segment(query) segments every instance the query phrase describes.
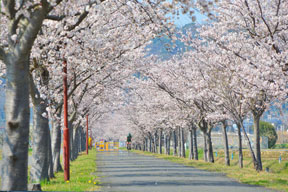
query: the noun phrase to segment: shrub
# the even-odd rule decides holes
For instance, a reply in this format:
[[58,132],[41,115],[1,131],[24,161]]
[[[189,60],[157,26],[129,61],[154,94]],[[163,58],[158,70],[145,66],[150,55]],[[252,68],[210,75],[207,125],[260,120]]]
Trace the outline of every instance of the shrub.
[[260,121],[260,136],[264,136],[268,137],[268,148],[272,148],[275,144],[278,138],[275,128],[272,124],[268,122]]

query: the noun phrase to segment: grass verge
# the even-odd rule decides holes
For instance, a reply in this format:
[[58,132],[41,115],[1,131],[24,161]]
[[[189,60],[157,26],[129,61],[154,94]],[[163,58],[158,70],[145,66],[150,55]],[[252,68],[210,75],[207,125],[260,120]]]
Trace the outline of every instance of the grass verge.
[[183,158],[161,154],[157,154],[135,150],[131,150],[139,154],[148,155],[178,163],[197,168],[210,171],[225,173],[228,177],[233,178],[242,183],[254,185],[258,185],[273,189],[276,189],[282,191],[288,191],[288,161],[282,161],[281,164],[276,160],[270,160],[264,156],[262,164],[263,164],[263,168],[270,166],[271,172],[267,172],[263,171],[262,172],[258,172],[253,169],[253,164],[250,158],[244,156],[244,168],[238,168],[238,159],[234,151],[234,158],[232,161],[230,158],[231,166],[224,166],[224,153],[219,150],[216,158],[215,156],[215,163],[209,163],[202,160],[190,160],[187,158]]
[[55,174],[55,178],[54,178],[49,181],[45,181],[41,182],[41,187],[43,191],[99,191],[100,187],[99,186],[99,180],[97,176],[95,175],[96,169],[96,149],[91,149],[93,150],[89,150],[89,154],[87,156],[86,153],[81,153],[75,161],[70,162],[70,181],[65,183],[64,178],[64,172],[59,172]]

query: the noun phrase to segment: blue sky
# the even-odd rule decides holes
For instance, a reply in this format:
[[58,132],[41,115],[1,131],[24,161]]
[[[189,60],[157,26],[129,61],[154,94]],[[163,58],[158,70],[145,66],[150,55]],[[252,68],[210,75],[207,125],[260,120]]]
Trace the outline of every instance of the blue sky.
[[[182,14],[182,13],[178,16],[174,16],[173,20],[177,26],[178,27],[182,27],[187,24],[192,23],[192,20],[189,14]],[[196,16],[196,23],[199,24],[203,24],[207,18],[204,14],[203,16],[199,11],[195,11],[194,9],[195,13],[194,16]],[[168,13],[168,18],[170,15],[170,17],[173,15],[169,14]]]

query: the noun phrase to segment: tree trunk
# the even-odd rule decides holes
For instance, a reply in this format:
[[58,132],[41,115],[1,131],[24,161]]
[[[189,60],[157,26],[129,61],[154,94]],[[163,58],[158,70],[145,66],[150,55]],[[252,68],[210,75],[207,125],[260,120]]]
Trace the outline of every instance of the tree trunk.
[[254,167],[256,170],[257,166],[257,162],[254,151],[253,150],[250,140],[243,125],[243,121],[239,121],[239,122],[244,133],[244,135],[248,143],[249,148],[251,156],[253,161]]
[[181,157],[182,156],[181,151],[182,153],[181,146],[182,148],[181,142],[182,138],[181,140],[181,131],[179,126],[178,128],[178,139],[177,137],[178,141],[178,157]]
[[170,132],[167,138],[167,155],[170,155],[170,146],[171,136],[171,132]]
[[165,131],[163,135],[164,135],[164,154],[168,155],[167,154],[167,135]]
[[146,150],[146,146],[145,137],[144,137],[142,145],[143,145],[142,150],[143,151],[144,151]]
[[194,159],[197,160],[198,160],[198,153],[197,140],[196,127],[195,129],[194,124],[192,128],[193,136],[193,140],[194,154]]
[[160,127],[159,132],[159,154],[162,154],[162,130]]
[[146,137],[144,137],[144,151],[147,151],[148,145],[147,141],[148,141]]
[[182,147],[181,145],[182,150],[181,154],[183,155],[181,156],[185,158],[186,157],[185,148],[185,143],[184,132],[184,128],[181,128],[181,143]]
[[213,149],[211,137],[211,128],[207,133],[207,140],[208,154],[208,158],[209,162],[214,163],[214,158]]
[[61,171],[63,170],[60,161],[61,143],[61,123],[60,118],[61,120],[62,107],[60,107],[56,113],[57,117],[57,119],[58,120],[54,121],[54,129],[52,133],[52,148],[53,166],[53,171],[56,172]]
[[79,127],[80,123],[79,123],[75,126],[76,127],[72,129],[73,131],[73,141],[72,154],[72,158],[73,160],[77,159],[78,155],[79,138],[80,136],[79,131]]
[[[29,121],[30,117],[29,100],[29,63],[31,50],[38,33],[41,29],[42,23],[49,11],[47,3],[44,2],[40,7],[36,9],[28,18],[22,35],[14,45],[10,48],[8,53],[1,53],[1,58],[6,66],[6,78],[5,111],[6,119],[5,134],[3,143],[2,170],[2,191],[23,191],[27,190],[28,157],[29,135]],[[9,34],[13,34],[14,27],[10,27]],[[10,23],[9,26],[16,22],[13,18]],[[7,3],[12,5],[12,10],[14,10],[14,3]]]
[[53,166],[53,162],[52,153],[51,140],[51,136],[50,131],[48,128],[49,133],[48,134],[48,159],[49,167],[48,172],[49,178],[54,178],[55,176],[54,177]]
[[79,125],[78,133],[79,137],[78,144],[78,152],[79,154],[82,150],[82,137],[81,128]]
[[157,131],[155,131],[154,136],[154,153],[157,153]]
[[6,121],[5,132],[3,141],[2,156],[2,191],[14,191],[27,190],[27,181],[28,159],[29,131],[29,119],[30,115],[29,104],[29,56],[23,56],[20,52],[20,56],[12,54],[8,55],[4,62],[6,64],[6,92],[5,111]]
[[[34,83],[32,76],[30,74],[30,88],[31,98],[33,105],[33,145],[31,166],[30,175],[30,179],[32,183],[40,183],[41,180],[49,180],[48,170],[49,168],[49,135],[50,133],[49,128],[48,113],[46,109],[48,107],[48,103],[47,99],[42,99],[38,90]],[[45,113],[46,117],[43,116]]]
[[206,133],[203,133],[204,145],[204,149],[203,154],[205,163],[206,162],[208,162],[208,157],[207,142],[207,137]]
[[176,138],[176,132],[177,131],[173,130],[173,156],[177,156],[177,138],[176,140],[177,136]]
[[262,164],[261,155],[260,138],[260,125],[259,127],[260,119],[260,115],[253,113],[254,127],[255,144],[255,149],[257,165],[256,170],[258,171],[262,171]]
[[193,140],[193,136],[192,129],[189,129],[190,142],[189,153],[189,158],[190,160],[194,159],[194,153]]
[[225,160],[225,164],[228,166],[230,166],[230,162],[229,149],[228,141],[227,132],[227,124],[225,119],[223,122],[222,120],[222,126],[223,136],[224,146]]
[[154,153],[155,153],[155,149],[154,140],[154,136],[151,136],[151,146],[152,144],[151,152]]
[[242,168],[243,168],[243,157],[242,146],[242,142],[241,129],[241,125],[238,123],[237,122],[237,127],[238,131],[237,129],[238,135],[238,144],[239,160],[239,167]]
[[148,136],[149,140],[149,152],[152,152],[152,136],[150,132],[149,133],[149,138]]
[[85,128],[81,127],[82,139],[82,151],[85,151],[86,149],[86,134],[83,129]]
[[75,160],[73,156],[74,139],[73,135],[74,133],[74,128],[73,123],[75,119],[76,115],[76,114],[75,110],[72,115],[69,116],[68,124],[69,132],[69,140],[70,138],[69,142],[70,146],[69,147],[69,153],[70,157],[69,157],[71,161]]

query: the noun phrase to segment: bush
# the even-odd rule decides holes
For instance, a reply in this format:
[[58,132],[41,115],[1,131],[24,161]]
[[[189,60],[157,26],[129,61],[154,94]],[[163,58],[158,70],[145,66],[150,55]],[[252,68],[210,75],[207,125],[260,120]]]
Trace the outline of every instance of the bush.
[[284,149],[288,148],[288,143],[283,143],[285,144],[277,144],[272,148],[277,149]]
[[275,145],[278,138],[275,128],[272,124],[268,122],[260,121],[260,136],[264,136],[268,137],[268,148],[272,148]]

